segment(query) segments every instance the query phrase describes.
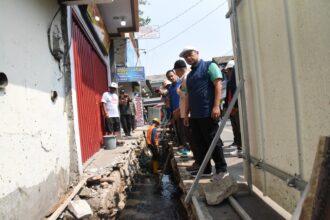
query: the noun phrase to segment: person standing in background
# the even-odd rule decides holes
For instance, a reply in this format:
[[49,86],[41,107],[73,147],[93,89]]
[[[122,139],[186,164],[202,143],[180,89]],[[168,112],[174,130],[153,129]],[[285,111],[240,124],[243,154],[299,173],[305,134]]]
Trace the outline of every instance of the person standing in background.
[[118,87],[117,83],[112,82],[109,87],[109,91],[103,93],[101,101],[102,103],[103,115],[104,113],[105,119],[106,135],[117,135],[120,131],[120,120],[119,118],[120,116],[118,108],[119,100],[118,102],[118,97],[116,93],[116,91]]
[[132,99],[127,95],[129,94],[125,94],[125,90],[122,89],[120,92],[119,101],[119,106],[121,123],[125,134],[127,136],[131,136],[131,117],[130,102],[132,102]]
[[133,133],[136,127],[136,123],[135,119],[136,111],[135,105],[133,101],[132,101],[130,102],[129,102],[131,113],[131,132]]
[[[242,147],[241,138],[240,125],[238,105],[238,101],[236,101],[232,110],[230,114],[230,119],[232,127],[234,137],[234,141],[233,142],[230,146],[237,146],[237,150],[234,151],[230,153],[231,155],[239,157],[242,157]],[[227,64],[225,68],[225,72],[227,76],[228,80],[226,90],[226,95],[224,107],[226,109],[231,101],[233,96],[236,91],[236,83],[235,68],[235,64],[234,60],[230,60]]]

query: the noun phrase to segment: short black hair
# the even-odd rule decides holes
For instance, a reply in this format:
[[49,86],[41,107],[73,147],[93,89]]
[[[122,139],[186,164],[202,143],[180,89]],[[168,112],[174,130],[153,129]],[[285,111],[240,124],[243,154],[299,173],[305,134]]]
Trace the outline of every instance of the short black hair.
[[175,72],[172,68],[170,71],[169,69],[166,73],[166,77],[168,77],[168,75],[172,72],[174,75],[175,73]]
[[174,65],[174,69],[188,68],[187,67],[187,66],[185,62],[186,61],[181,60],[177,60]]

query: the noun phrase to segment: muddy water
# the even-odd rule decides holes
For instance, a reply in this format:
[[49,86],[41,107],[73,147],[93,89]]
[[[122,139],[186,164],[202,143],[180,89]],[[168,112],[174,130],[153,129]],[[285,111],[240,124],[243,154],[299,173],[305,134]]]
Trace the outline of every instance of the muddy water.
[[146,220],[150,219],[155,220],[183,220],[188,219],[185,210],[182,205],[180,201],[181,192],[175,183],[174,178],[170,175],[164,175],[160,184],[159,183],[159,177],[155,176],[140,176],[136,178],[136,182],[131,192],[128,193],[127,202],[125,208],[119,215],[117,219],[122,220],[142,220]]

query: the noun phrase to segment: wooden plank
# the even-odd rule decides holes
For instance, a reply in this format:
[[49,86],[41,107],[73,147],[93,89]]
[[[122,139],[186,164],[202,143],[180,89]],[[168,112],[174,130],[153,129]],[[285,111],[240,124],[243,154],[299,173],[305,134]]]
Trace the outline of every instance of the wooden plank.
[[305,191],[297,207],[292,219],[297,220],[309,220],[330,219],[330,200],[329,202],[330,194],[330,137],[321,137],[319,143],[315,158],[312,172],[310,180],[308,186]]
[[63,204],[66,199],[71,195],[72,191],[71,189],[70,191],[65,194],[62,196],[61,197],[57,203],[46,212],[48,213],[44,216],[47,218],[51,216],[61,205],[62,204]]
[[44,219],[51,220],[56,220],[59,216],[65,209],[69,203],[80,190],[83,187],[87,180],[90,176],[89,176],[87,177],[86,177],[79,182],[71,192],[71,193],[60,205],[56,205],[59,207],[56,210],[50,217]]
[[112,0],[62,0],[61,2],[62,4],[71,5],[79,5],[96,4],[101,4],[110,3],[114,1]]

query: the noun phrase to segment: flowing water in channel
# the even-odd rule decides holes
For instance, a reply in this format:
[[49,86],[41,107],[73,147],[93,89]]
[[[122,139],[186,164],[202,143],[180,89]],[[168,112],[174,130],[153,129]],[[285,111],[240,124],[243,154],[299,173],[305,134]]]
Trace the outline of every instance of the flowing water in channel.
[[142,220],[146,220],[150,219],[155,220],[183,220],[188,219],[186,212],[180,200],[181,192],[180,188],[178,188],[172,175],[164,175],[162,179],[161,184],[158,183],[158,176],[143,175],[136,178],[135,184],[131,191],[128,194],[127,202],[125,208],[119,215],[118,220]]

